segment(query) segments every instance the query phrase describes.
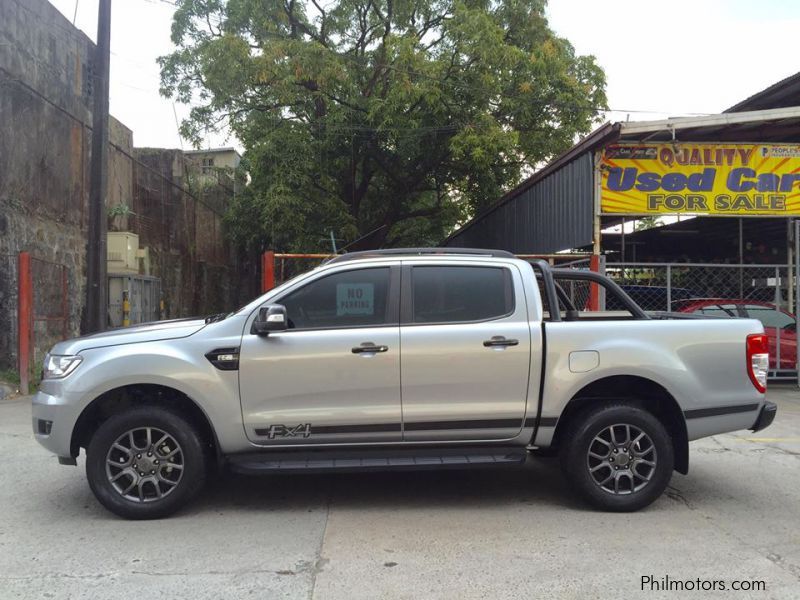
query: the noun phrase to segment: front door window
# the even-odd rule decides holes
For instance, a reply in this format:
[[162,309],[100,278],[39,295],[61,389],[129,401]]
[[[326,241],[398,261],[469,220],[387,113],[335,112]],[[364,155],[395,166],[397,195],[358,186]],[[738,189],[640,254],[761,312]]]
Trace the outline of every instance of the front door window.
[[364,327],[376,327],[397,323],[389,313],[388,291],[390,278],[390,269],[385,267],[340,272],[318,279],[291,293],[278,302],[286,307],[290,329],[318,329]]

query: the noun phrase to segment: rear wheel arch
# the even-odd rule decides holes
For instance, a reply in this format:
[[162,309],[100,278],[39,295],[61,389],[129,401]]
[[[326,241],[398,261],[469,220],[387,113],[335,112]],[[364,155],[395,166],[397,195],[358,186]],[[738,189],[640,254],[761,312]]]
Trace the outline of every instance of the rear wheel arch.
[[689,465],[688,435],[683,412],[674,397],[661,385],[647,378],[636,376],[623,375],[603,378],[590,383],[577,392],[568,403],[558,420],[551,445],[555,449],[565,442],[564,437],[571,424],[585,412],[603,401],[612,401],[624,403],[646,410],[658,418],[670,434],[674,451],[674,469],[680,473],[687,474]]
[[123,413],[130,408],[149,405],[167,409],[181,416],[194,426],[206,445],[209,455],[219,459],[219,444],[214,429],[208,416],[202,408],[186,394],[174,388],[158,384],[131,384],[111,389],[99,395],[84,408],[77,420],[72,434],[70,448],[71,456],[78,456],[81,447],[88,448],[93,436],[103,422],[115,415]]

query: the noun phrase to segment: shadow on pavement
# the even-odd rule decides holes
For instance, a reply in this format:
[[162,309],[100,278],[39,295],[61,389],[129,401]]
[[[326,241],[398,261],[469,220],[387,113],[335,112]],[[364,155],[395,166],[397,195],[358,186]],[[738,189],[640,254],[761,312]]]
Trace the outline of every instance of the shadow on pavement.
[[458,470],[377,472],[361,473],[279,475],[258,477],[224,473],[208,485],[205,491],[187,512],[224,511],[229,510],[272,511],[313,504],[335,502],[337,508],[394,508],[398,509],[422,507],[429,509],[475,508],[524,503],[536,505],[575,508],[581,507],[563,481],[556,461],[548,459],[536,459],[523,468]]

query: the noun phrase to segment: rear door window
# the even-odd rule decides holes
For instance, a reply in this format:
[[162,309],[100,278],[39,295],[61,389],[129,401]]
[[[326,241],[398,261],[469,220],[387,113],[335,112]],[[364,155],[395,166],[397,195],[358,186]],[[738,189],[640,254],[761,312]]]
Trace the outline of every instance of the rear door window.
[[412,285],[412,323],[459,323],[483,321],[497,319],[511,314],[514,309],[514,299],[511,272],[505,267],[456,266],[416,266],[411,269]]

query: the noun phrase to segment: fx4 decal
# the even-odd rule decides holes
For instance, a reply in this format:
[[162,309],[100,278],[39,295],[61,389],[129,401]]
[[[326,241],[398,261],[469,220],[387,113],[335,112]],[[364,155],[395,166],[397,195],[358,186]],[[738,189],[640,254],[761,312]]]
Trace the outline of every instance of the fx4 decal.
[[280,424],[270,426],[267,430],[266,434],[269,440],[278,437],[282,438],[287,437],[301,437],[308,438],[311,434],[311,423],[306,423],[293,426],[287,426]]

